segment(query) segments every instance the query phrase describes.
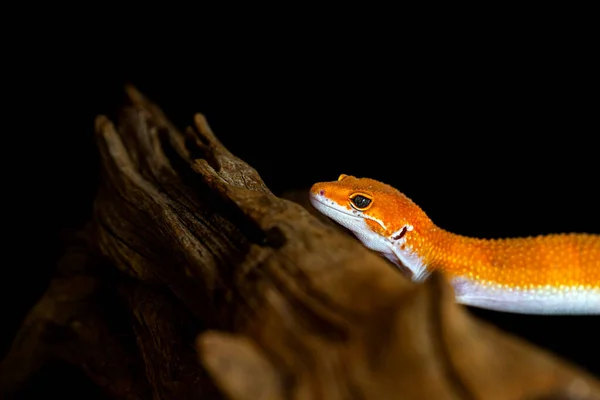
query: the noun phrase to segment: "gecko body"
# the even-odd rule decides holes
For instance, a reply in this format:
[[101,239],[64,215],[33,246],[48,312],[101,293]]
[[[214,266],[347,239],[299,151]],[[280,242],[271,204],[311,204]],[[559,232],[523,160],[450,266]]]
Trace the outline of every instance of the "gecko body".
[[600,235],[577,233],[565,233],[524,237],[493,239],[468,237],[450,232],[437,226],[418,205],[398,190],[388,185],[369,178],[358,178],[342,174],[337,181],[315,183],[312,187],[309,196],[312,205],[323,214],[351,231],[366,247],[379,253],[388,259],[416,283],[425,281],[434,270],[441,272],[453,286],[457,302],[472,306],[507,312],[534,314],[600,314]]

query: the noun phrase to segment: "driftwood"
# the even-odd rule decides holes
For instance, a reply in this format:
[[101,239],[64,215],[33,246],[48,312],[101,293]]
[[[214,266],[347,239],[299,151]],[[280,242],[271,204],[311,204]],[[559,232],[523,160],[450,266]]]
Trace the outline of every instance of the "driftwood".
[[104,116],[97,117],[96,128],[103,169],[92,220],[87,230],[80,234],[58,268],[58,275],[24,322],[0,370],[1,398],[18,395],[40,368],[53,360],[65,361],[83,371],[110,399],[191,399],[224,398],[240,400],[281,399],[600,399],[600,382],[581,369],[478,320],[453,301],[452,289],[436,274],[425,284],[413,285],[385,261],[338,228],[312,214],[296,202],[273,196],[254,169],[230,153],[214,136],[202,115],[195,115],[195,128],[179,132],[158,108],[130,86],[126,89],[131,104],[123,109],[116,127]]

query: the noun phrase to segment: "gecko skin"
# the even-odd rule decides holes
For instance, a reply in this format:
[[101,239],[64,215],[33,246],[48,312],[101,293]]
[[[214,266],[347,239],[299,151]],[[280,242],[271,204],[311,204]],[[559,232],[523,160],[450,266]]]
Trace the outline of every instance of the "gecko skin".
[[499,239],[487,239],[462,236],[445,230],[435,225],[422,209],[406,196],[394,188],[373,179],[355,177],[342,174],[337,181],[315,183],[309,193],[311,204],[323,214],[351,231],[368,248],[381,254],[411,276],[413,282],[423,282],[436,269],[448,279],[454,290],[457,303],[499,311],[530,314],[600,314],[600,235],[570,233]]

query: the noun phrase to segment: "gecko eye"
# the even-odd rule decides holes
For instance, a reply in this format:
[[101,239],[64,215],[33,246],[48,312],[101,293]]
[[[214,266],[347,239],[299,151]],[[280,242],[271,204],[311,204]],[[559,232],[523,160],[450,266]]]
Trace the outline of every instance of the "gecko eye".
[[358,194],[351,197],[351,205],[356,209],[365,211],[371,204],[372,200],[362,195]]

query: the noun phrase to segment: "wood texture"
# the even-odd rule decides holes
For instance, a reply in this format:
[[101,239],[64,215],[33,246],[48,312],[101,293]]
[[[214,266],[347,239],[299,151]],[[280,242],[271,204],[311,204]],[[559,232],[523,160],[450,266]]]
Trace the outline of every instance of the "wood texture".
[[600,383],[596,378],[545,351],[478,321],[453,301],[452,289],[435,274],[426,284],[415,285],[404,279],[388,262],[368,250],[331,223],[324,221],[296,202],[274,196],[253,168],[229,152],[217,139],[200,113],[194,117],[195,126],[181,133],[158,108],[132,87],[127,88],[129,104],[123,109],[116,126],[103,115],[96,119],[97,142],[102,162],[102,177],[89,226],[74,242],[71,252],[66,254],[47,292],[30,312],[0,368],[0,388],[3,398],[18,396],[37,371],[52,360],[62,360],[80,369],[111,399],[172,399],[223,398],[239,400],[286,399],[600,399]]

